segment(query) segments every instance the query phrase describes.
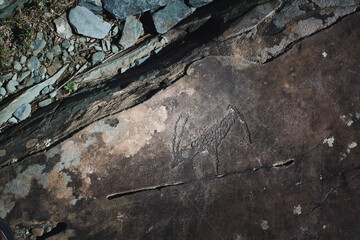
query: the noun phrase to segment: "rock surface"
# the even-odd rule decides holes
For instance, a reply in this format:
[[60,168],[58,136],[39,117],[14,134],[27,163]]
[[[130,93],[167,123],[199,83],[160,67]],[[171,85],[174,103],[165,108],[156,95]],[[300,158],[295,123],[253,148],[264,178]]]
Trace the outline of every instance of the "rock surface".
[[[57,237],[75,236],[82,239],[315,239],[357,239],[359,234],[360,185],[359,146],[353,143],[360,139],[359,93],[360,87],[358,66],[360,47],[358,43],[360,14],[355,13],[322,32],[294,44],[290,50],[262,65],[252,65],[237,55],[240,45],[231,45],[233,50],[223,49],[221,57],[215,47],[219,44],[198,48],[192,53],[198,57],[209,47],[216,52],[203,58],[195,58],[173,85],[154,95],[148,101],[119,113],[115,110],[106,112],[107,117],[99,119],[44,151],[31,153],[20,162],[0,169],[0,216],[11,222],[13,229],[19,223],[30,228],[37,219],[51,219],[43,226],[67,223],[68,228]],[[113,92],[102,92],[100,97],[93,92],[94,108],[81,109],[79,105],[80,97],[69,99],[70,106],[76,110],[69,122],[73,122],[87,114],[95,114],[108,106],[112,97],[125,94],[122,84],[127,78],[118,78],[105,88],[117,89]],[[13,143],[18,151],[26,151],[37,145],[49,145],[58,139],[41,139],[30,133],[25,140]],[[0,148],[1,157],[9,153],[4,142]],[[227,44],[235,42],[236,38],[229,38]],[[62,121],[57,125],[62,127],[68,122]],[[327,52],[328,56],[324,58],[322,52]],[[173,66],[171,74],[178,70]]]
[[189,4],[193,7],[201,7],[208,4],[212,2],[214,0],[189,0]]
[[111,13],[115,18],[120,19],[124,19],[128,16],[137,14],[142,13],[146,11],[153,10],[155,10],[167,4],[173,0],[104,0],[103,5],[104,9]]
[[31,105],[28,103],[26,103],[22,105],[14,112],[14,116],[20,121],[22,121],[29,117],[31,113]]
[[98,17],[92,12],[85,7],[78,6],[76,7],[70,11],[69,16],[69,21],[71,25],[72,25],[77,33],[85,36],[98,39],[102,39],[109,33],[111,29],[111,25],[108,23],[102,20]]
[[160,10],[159,11],[152,14],[153,19],[155,27],[157,31],[157,32],[162,34],[165,33],[173,27],[179,22],[191,13],[191,9],[185,5],[183,1],[174,1],[167,4],[165,8]]
[[103,14],[103,11],[102,4],[101,0],[80,0],[79,2],[79,6],[83,6],[87,8],[93,12],[93,13],[98,14]]
[[67,39],[70,39],[73,34],[72,31],[71,27],[68,22],[66,14],[63,14],[58,18],[54,20],[55,26],[56,26],[56,30],[60,37]]
[[119,44],[124,48],[122,49],[126,49],[134,45],[139,38],[144,32],[144,29],[142,23],[134,16],[129,16],[127,17],[126,18],[125,23],[121,38],[119,42]]

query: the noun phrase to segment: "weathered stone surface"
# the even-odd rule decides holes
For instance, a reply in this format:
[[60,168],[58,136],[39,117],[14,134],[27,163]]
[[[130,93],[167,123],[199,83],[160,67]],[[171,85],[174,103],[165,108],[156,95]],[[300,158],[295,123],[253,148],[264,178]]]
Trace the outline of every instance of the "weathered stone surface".
[[5,88],[3,87],[1,87],[0,90],[0,94],[1,96],[5,96],[6,94],[7,93]]
[[102,62],[105,58],[105,53],[103,52],[97,52],[93,54],[92,57],[92,62],[97,63]]
[[46,42],[45,40],[38,40],[34,43],[33,48],[33,52],[34,56],[37,56],[38,54],[39,53],[45,48],[47,43]]
[[22,66],[19,62],[15,61],[13,64],[14,66],[14,70],[19,71],[21,71],[22,67]]
[[125,24],[119,43],[123,48],[124,49],[126,49],[134,45],[140,36],[144,33],[144,29],[142,23],[134,16],[128,16],[127,18],[126,16]]
[[[287,52],[269,63],[244,69],[241,60],[226,52],[221,56],[210,56],[194,62],[187,68],[187,74],[171,86],[155,95],[148,101],[120,113],[109,112],[107,117],[93,123],[47,150],[27,157],[23,161],[0,170],[0,216],[9,221],[14,229],[18,223],[31,227],[37,219],[51,219],[49,225],[65,221],[69,227],[62,234],[66,236],[72,233],[78,238],[89,239],[325,239],[357,239],[359,231],[360,185],[359,146],[352,148],[360,137],[359,125],[360,87],[358,65],[360,48],[358,44],[360,13],[343,19],[336,25],[296,44]],[[18,144],[18,152],[36,145],[50,145],[54,138],[44,142],[32,137],[24,144]],[[106,100],[99,99],[93,114],[109,104],[110,95],[104,94]],[[79,105],[74,98],[69,100],[75,109]],[[86,113],[80,110],[72,121]],[[325,140],[335,138],[331,147]],[[321,55],[324,51],[330,55],[326,58]],[[353,120],[349,127],[345,120]],[[124,94],[120,90],[113,95]]]
[[191,9],[185,5],[183,1],[174,1],[167,4],[165,8],[160,10],[159,11],[152,14],[152,15],[157,32],[162,34],[166,32],[176,25],[179,22],[191,13]]
[[109,33],[111,29],[111,25],[108,23],[102,20],[98,17],[92,12],[85,7],[77,6],[70,11],[69,16],[69,21],[70,23],[74,28],[77,33],[89,37],[93,38],[102,39]]
[[10,94],[15,92],[16,90],[16,88],[19,84],[17,81],[11,80],[7,83],[6,88],[7,92],[10,93]]
[[25,103],[19,107],[14,113],[14,116],[20,121],[22,121],[29,117],[31,113],[31,105],[29,103]]
[[41,64],[37,57],[33,56],[34,57],[31,57],[27,64],[28,69],[31,71],[33,71],[39,68]]
[[79,2],[79,6],[83,6],[87,8],[96,14],[102,14],[103,12],[102,4],[101,0],[80,0]]
[[147,11],[151,10],[155,10],[163,6],[174,0],[104,0],[103,5],[104,9],[111,13],[112,15],[118,19],[124,19],[128,16],[138,14]]
[[24,4],[28,3],[31,0],[4,0],[0,5],[0,19],[3,18],[11,16],[12,13],[18,8],[22,8]]
[[208,4],[212,2],[214,0],[189,0],[189,4],[193,7],[201,7]]
[[56,26],[56,30],[60,37],[67,39],[70,39],[72,35],[73,35],[72,30],[69,24],[65,13],[58,18],[54,20],[54,22]]

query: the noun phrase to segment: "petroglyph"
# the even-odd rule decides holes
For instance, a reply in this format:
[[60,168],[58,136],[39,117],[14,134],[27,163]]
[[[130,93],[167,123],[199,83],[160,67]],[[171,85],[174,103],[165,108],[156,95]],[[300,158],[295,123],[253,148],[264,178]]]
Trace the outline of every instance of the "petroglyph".
[[228,112],[221,120],[217,122],[209,128],[204,130],[198,137],[189,143],[182,146],[181,148],[181,143],[183,138],[184,130],[185,126],[189,120],[188,116],[183,118],[181,115],[176,122],[175,125],[172,142],[172,155],[173,161],[172,166],[173,168],[182,163],[188,161],[193,161],[198,154],[202,152],[209,152],[215,158],[214,167],[217,175],[219,171],[219,164],[220,160],[219,158],[218,149],[221,143],[226,137],[231,128],[236,124],[240,124],[246,133],[248,142],[250,144],[252,143],[251,134],[248,126],[244,118],[240,112],[235,108],[228,106]]

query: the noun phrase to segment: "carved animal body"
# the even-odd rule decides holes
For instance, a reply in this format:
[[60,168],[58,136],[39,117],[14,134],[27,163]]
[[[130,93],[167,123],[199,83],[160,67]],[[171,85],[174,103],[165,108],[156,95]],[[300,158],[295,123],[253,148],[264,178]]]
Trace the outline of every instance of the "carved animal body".
[[244,118],[239,111],[235,108],[228,106],[229,112],[218,122],[213,125],[209,128],[203,131],[203,133],[194,140],[182,147],[180,146],[183,135],[184,129],[189,117],[182,118],[182,116],[180,116],[175,125],[175,127],[172,142],[172,153],[173,161],[172,166],[173,168],[184,162],[188,161],[192,161],[198,154],[204,151],[208,151],[208,152],[215,157],[215,161],[214,166],[216,174],[218,174],[219,168],[219,162],[218,149],[221,143],[226,137],[231,128],[237,123],[241,125],[245,131],[247,135],[247,139],[250,145],[252,143],[250,131],[246,122]]

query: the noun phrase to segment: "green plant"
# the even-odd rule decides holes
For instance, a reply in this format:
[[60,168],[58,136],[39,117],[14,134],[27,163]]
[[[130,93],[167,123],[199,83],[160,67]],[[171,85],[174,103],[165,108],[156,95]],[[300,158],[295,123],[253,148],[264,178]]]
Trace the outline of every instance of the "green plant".
[[1,64],[6,64],[8,60],[8,59],[10,56],[10,49],[3,45],[0,45],[0,60]]
[[78,87],[76,83],[72,81],[71,81],[67,83],[64,87],[65,90],[70,93],[73,92],[75,92],[76,91]]

